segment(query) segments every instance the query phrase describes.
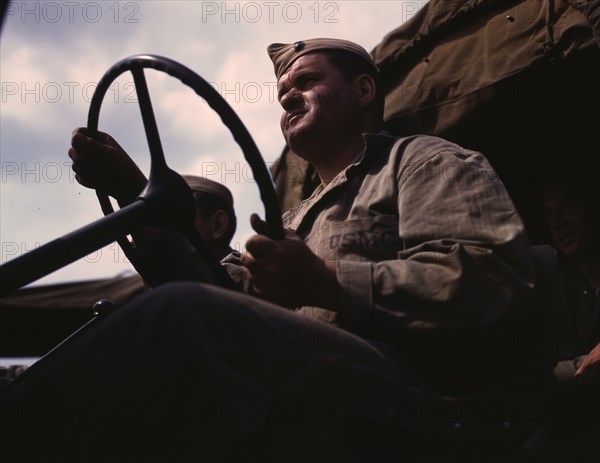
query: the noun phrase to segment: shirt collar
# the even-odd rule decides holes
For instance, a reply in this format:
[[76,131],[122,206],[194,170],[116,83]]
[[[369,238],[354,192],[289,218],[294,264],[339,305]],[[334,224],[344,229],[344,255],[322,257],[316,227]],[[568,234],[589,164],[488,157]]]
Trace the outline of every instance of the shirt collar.
[[366,161],[374,157],[379,155],[398,139],[397,137],[390,135],[387,131],[383,130],[377,133],[363,133],[363,136],[365,147],[357,156],[354,161],[350,164],[333,179],[327,187],[319,186],[319,190],[332,188],[347,181],[349,172]]

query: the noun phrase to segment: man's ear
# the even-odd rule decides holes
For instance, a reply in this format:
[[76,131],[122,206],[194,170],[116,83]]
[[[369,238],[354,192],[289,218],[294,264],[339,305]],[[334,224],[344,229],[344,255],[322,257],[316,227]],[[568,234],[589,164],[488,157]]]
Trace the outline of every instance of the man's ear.
[[357,93],[361,107],[365,107],[375,100],[376,96],[376,85],[374,79],[370,75],[366,74],[361,74],[355,78],[354,83],[354,87]]
[[229,217],[227,213],[223,210],[218,210],[211,216],[211,233],[214,240],[221,238],[227,231],[229,224]]

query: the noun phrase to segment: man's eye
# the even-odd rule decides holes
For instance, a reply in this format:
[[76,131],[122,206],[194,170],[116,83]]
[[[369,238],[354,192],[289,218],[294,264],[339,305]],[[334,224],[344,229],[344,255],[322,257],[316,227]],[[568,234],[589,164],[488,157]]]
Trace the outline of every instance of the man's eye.
[[315,79],[316,78],[307,76],[308,77],[303,77],[298,80],[298,86],[302,88],[305,88],[315,81]]

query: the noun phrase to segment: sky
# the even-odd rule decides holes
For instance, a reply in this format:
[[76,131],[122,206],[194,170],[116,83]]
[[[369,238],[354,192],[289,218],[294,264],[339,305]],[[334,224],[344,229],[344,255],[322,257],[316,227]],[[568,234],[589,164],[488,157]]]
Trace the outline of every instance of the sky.
[[[86,126],[91,97],[99,80],[112,65],[124,58],[139,54],[162,55],[186,65],[210,83],[236,112],[252,136],[268,167],[276,160],[285,144],[279,129],[280,108],[276,98],[276,83],[265,47],[272,42],[288,43],[312,37],[336,37],[356,41],[370,52],[385,35],[413,16],[426,1],[257,1],[235,2],[197,1],[11,1],[0,35],[0,164],[0,229],[1,263],[8,261],[103,217],[94,191],[77,184],[67,153],[73,128]],[[180,173],[200,175],[225,184],[233,192],[239,227],[231,245],[241,251],[252,232],[248,217],[255,212],[264,217],[264,210],[251,172],[237,144],[219,118],[202,99],[175,78],[149,69],[146,76],[168,166]],[[98,129],[111,134],[145,172],[149,173],[149,155],[131,75],[126,72],[111,85],[103,101]],[[110,277],[134,271],[121,249],[114,243],[32,283],[36,285]]]

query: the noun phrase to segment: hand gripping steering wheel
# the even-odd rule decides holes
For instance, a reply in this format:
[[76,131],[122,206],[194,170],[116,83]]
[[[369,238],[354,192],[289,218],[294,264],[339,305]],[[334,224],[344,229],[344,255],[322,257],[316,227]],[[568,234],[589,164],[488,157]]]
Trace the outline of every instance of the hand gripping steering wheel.
[[[148,185],[137,199],[149,202],[153,207],[152,223],[143,225],[157,225],[175,229],[183,233],[195,246],[202,257],[214,271],[221,272],[221,268],[203,243],[199,241],[193,230],[195,211],[191,191],[183,179],[167,166],[165,159],[144,73],[144,68],[149,68],[169,74],[191,88],[217,112],[242,150],[245,158],[251,168],[258,185],[262,201],[264,205],[269,236],[274,239],[282,239],[284,235],[279,204],[276,196],[271,177],[260,153],[249,133],[237,115],[221,95],[206,81],[190,69],[170,59],[154,55],[136,55],[121,60],[110,68],[101,79],[92,98],[88,116],[88,129],[92,138],[97,134],[99,114],[102,101],[112,82],[125,71],[130,71],[133,77],[151,157],[151,166]],[[114,212],[112,205],[107,194],[97,190],[97,195],[104,214],[108,215]],[[124,237],[116,239],[130,260],[134,257],[134,251],[130,242]]]

